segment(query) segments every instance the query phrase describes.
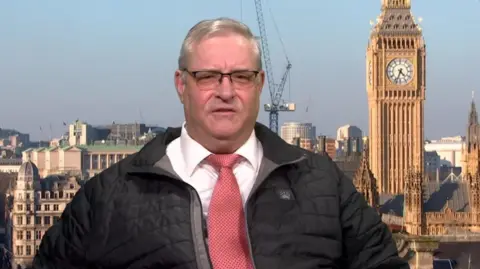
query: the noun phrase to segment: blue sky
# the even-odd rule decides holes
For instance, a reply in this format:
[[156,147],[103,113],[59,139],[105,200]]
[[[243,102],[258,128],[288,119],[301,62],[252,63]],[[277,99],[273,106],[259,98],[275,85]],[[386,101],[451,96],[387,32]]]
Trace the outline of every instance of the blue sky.
[[[188,0],[176,1],[155,0],[43,1],[0,1],[0,128],[16,128],[23,132],[28,132],[38,139],[46,139],[51,135],[48,129],[51,124],[54,137],[64,132],[62,122],[69,122],[79,118],[94,124],[140,121],[165,126],[178,126],[184,117],[173,86],[173,76],[181,43],[188,29],[201,19],[225,16],[241,19],[258,34],[254,0]],[[285,64],[285,57],[268,8],[272,10],[293,67],[284,98],[297,103],[297,112],[280,114],[280,122],[293,120],[314,122],[319,133],[334,135],[338,127],[345,124],[354,124],[366,131],[368,126],[365,84],[365,52],[370,28],[369,21],[380,15],[380,0],[264,0],[264,10],[276,82],[280,80]],[[427,44],[427,69],[426,134],[428,138],[464,134],[471,92],[476,89],[480,97],[480,77],[478,73],[480,61],[480,2],[476,0],[412,0],[414,16],[423,18],[422,26]],[[258,120],[267,124],[269,115],[262,111]],[[263,102],[268,102],[267,87],[263,96]],[[45,131],[40,133],[39,126]]]

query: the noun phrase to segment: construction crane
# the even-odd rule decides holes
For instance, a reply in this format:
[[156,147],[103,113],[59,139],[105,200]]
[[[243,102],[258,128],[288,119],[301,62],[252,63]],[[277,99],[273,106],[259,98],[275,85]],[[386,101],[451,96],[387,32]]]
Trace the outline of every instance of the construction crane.
[[269,90],[271,100],[271,104],[264,104],[264,110],[269,113],[269,123],[270,129],[276,133],[278,133],[278,118],[279,112],[290,112],[295,111],[295,103],[285,103],[282,98],[286,82],[292,65],[289,60],[285,52],[287,62],[286,69],[282,77],[280,84],[275,84],[273,74],[272,66],[269,51],[268,42],[265,25],[262,7],[262,0],[255,0],[257,18],[260,34],[261,45],[262,49],[263,57]]

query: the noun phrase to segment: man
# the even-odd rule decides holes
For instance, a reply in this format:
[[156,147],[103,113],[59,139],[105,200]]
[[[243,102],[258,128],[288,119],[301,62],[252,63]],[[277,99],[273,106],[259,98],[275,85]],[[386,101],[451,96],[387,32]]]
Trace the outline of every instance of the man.
[[178,95],[183,105],[186,120],[181,128],[169,128],[166,133],[155,138],[136,154],[127,158],[91,179],[77,194],[65,210],[60,221],[50,228],[44,237],[34,261],[34,269],[59,268],[157,268],[214,269],[247,268],[267,269],[348,268],[355,269],[408,268],[407,264],[399,258],[390,233],[375,211],[369,207],[362,196],[329,158],[311,153],[288,144],[263,125],[256,123],[259,109],[259,98],[266,77],[262,69],[260,47],[248,26],[234,20],[222,18],[200,22],[191,29],[184,41],[179,58],[179,68],[175,73],[175,83]]

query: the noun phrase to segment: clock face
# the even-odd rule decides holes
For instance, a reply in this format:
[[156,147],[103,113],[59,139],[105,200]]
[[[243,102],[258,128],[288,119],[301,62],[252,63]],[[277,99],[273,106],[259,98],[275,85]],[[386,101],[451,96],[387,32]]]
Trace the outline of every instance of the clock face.
[[388,64],[387,69],[387,75],[391,82],[398,85],[405,85],[409,83],[412,79],[413,77],[413,64],[407,59],[397,58],[395,59],[394,59]]

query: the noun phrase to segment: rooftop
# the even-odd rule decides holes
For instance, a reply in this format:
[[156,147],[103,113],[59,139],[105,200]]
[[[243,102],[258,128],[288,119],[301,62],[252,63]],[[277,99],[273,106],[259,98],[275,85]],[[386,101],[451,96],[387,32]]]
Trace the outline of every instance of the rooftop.
[[22,163],[22,159],[4,159],[0,158],[0,165],[21,165]]
[[[424,189],[425,193],[424,198],[424,212],[441,212],[448,207],[454,212],[470,212],[469,201],[469,188],[468,183],[460,181],[454,181],[448,180],[444,182],[429,181],[424,184]],[[399,216],[403,216],[404,198],[404,194],[396,195],[380,194],[381,213],[393,214]]]
[[138,151],[144,146],[142,145],[90,145],[86,146],[80,146],[78,147],[87,151],[134,151]]
[[144,145],[107,145],[101,144],[103,145],[88,145],[72,146],[54,147],[50,147],[30,148],[25,150],[24,152],[35,152],[52,151],[57,150],[68,151],[72,149],[76,149],[88,151],[110,151],[114,152],[119,151],[123,151],[127,152],[136,151],[140,150],[143,146]]

